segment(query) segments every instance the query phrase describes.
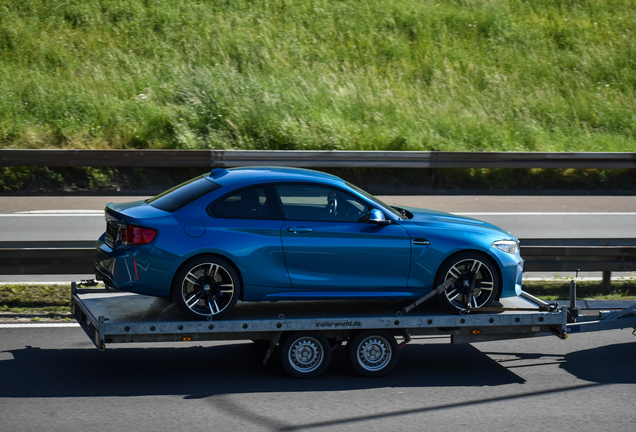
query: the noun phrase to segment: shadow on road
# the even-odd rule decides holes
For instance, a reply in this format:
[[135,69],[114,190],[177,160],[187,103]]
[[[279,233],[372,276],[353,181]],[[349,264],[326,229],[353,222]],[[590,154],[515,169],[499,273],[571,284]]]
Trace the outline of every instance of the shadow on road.
[[[287,377],[275,354],[266,366],[261,366],[262,352],[256,344],[248,343],[227,345],[163,348],[111,348],[103,352],[92,349],[42,349],[29,347],[8,351],[14,358],[0,362],[0,397],[80,397],[103,396],[180,395],[192,399],[224,394],[267,392],[335,391],[382,388],[386,387],[495,386],[525,382],[511,370],[470,345],[428,344],[410,344],[403,350],[397,367],[390,375],[376,379],[358,377],[350,370],[345,359],[343,346],[334,352],[331,365],[325,374],[315,380],[298,380]],[[594,348],[567,354],[560,365],[562,369],[582,380],[602,384],[622,383],[631,384],[636,383],[636,372],[633,367],[633,360],[636,356],[636,342]],[[524,358],[525,354],[519,353],[518,358]]]
[[[484,354],[496,356],[500,355],[513,356],[505,360],[499,360],[499,364],[515,363],[521,360],[535,361],[540,360],[544,363],[534,363],[530,366],[540,366],[554,364],[558,364],[560,368],[581,380],[601,384],[636,384],[636,370],[634,366],[634,358],[636,358],[636,343],[632,342],[604,346],[582,350],[563,355],[532,353],[486,352]],[[519,367],[528,367],[528,365],[507,366],[510,370]]]
[[319,379],[301,380],[289,378],[283,370],[278,357],[274,358],[265,366],[261,365],[263,353],[254,343],[205,347],[175,348],[129,348],[109,349],[103,352],[92,349],[43,349],[27,347],[23,349],[9,351],[15,358],[0,362],[0,397],[75,397],[161,395],[184,394],[189,398],[201,398],[219,394],[266,392],[329,391],[391,387],[467,386],[495,386],[513,383],[523,383],[522,379],[470,345],[453,346],[432,344],[410,345],[403,350],[397,367],[389,376],[376,379],[358,377],[350,370],[345,358],[343,346],[334,352],[330,368]]
[[606,346],[570,353],[565,356],[565,361],[559,366],[579,379],[598,383],[617,384],[636,384],[636,369],[633,364],[636,358],[636,343],[632,342]]

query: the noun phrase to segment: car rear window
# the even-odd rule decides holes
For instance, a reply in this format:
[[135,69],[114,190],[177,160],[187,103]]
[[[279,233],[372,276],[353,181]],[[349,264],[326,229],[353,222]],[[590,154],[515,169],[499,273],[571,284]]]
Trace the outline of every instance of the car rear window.
[[216,201],[207,208],[210,215],[216,218],[251,219],[284,220],[284,218],[277,202],[277,198],[271,186],[259,186],[239,190]]
[[169,212],[173,212],[179,209],[201,197],[221,187],[204,176],[199,176],[172,188],[146,201],[147,204],[156,208]]

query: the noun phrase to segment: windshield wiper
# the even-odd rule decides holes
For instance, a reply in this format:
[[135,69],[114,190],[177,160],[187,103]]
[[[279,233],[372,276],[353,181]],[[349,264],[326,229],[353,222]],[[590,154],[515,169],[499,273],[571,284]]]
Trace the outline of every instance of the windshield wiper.
[[408,219],[407,213],[406,210],[395,206],[392,206],[392,208],[399,212],[402,215],[401,220],[405,220]]

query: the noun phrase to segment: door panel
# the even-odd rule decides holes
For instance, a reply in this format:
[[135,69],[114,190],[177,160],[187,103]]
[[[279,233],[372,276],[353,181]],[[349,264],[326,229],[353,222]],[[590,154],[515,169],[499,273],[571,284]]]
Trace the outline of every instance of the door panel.
[[404,229],[398,225],[379,225],[360,222],[286,221],[283,225],[281,232],[285,260],[293,288],[303,290],[328,290],[339,289],[369,291],[383,289],[403,289],[407,285],[410,257],[410,239]]

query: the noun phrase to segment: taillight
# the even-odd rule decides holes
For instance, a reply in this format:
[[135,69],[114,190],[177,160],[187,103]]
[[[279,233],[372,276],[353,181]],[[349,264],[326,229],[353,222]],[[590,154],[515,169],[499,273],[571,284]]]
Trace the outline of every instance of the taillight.
[[144,245],[149,243],[153,241],[157,234],[157,231],[149,228],[145,228],[133,225],[128,225],[125,229],[121,230],[120,235],[120,239],[123,244],[128,245]]

